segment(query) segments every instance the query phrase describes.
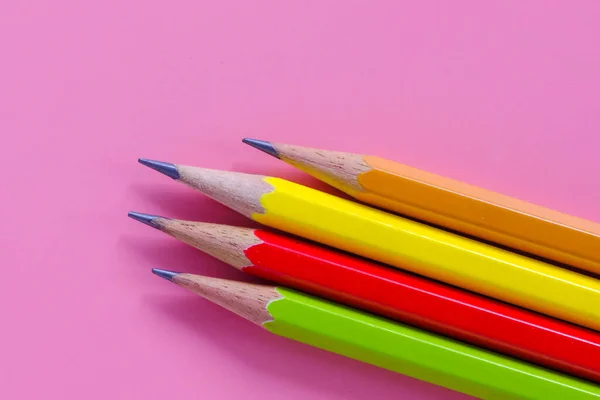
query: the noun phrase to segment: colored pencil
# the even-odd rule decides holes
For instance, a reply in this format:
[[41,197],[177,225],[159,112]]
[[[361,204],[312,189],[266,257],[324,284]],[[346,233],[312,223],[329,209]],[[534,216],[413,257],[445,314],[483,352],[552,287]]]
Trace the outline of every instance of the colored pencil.
[[422,275],[593,329],[600,330],[600,281],[589,277],[404,218],[400,217],[278,178],[184,166],[141,159],[140,162],[185,183],[227,206],[260,223],[312,240]]
[[481,346],[588,379],[600,382],[600,334],[534,313],[400,271],[329,249],[285,235],[264,230],[179,220],[132,212],[128,216],[166,233],[244,272],[267,280],[386,317]]
[[359,201],[505,246],[595,273],[600,275],[600,224],[595,223],[464,183],[378,157],[316,149],[269,142],[246,138],[244,142],[270,155],[278,158],[345,192]]
[[600,398],[600,388],[590,383],[535,366],[414,328],[289,289],[272,286],[252,284],[202,276],[154,269],[154,273],[227,309],[275,334],[432,383],[484,399],[502,399],[579,400]]

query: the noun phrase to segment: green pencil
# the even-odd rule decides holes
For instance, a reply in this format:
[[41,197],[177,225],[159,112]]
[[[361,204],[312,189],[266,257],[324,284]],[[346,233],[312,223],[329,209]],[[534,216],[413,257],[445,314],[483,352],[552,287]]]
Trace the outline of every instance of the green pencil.
[[587,382],[411,327],[285,288],[247,283],[154,269],[154,273],[175,283],[259,325],[273,333],[380,367],[484,399],[510,400],[515,399],[568,400],[600,399],[600,387]]

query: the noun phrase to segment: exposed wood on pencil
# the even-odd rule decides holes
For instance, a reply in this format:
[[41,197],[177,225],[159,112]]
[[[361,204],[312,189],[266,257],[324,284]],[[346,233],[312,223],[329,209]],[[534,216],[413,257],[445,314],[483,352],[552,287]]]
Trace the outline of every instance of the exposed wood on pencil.
[[303,167],[330,179],[328,183],[337,188],[341,188],[349,186],[356,190],[363,190],[356,177],[370,169],[360,155],[349,153],[318,150],[300,147],[282,144],[273,144],[279,156],[292,164]]
[[173,277],[172,282],[216,304],[258,325],[262,325],[266,322],[271,321],[272,317],[267,310],[267,306],[271,301],[276,300],[282,297],[273,286],[261,285],[184,273],[180,273]]
[[273,187],[264,181],[265,176],[224,171],[200,168],[181,165],[176,165],[180,176],[179,180],[201,191],[206,195],[211,198],[230,207],[245,216],[250,217],[255,213],[263,214],[264,210],[260,203],[260,197],[265,193],[272,191]]
[[198,248],[214,257],[238,269],[251,265],[250,260],[245,256],[244,251],[248,248],[261,242],[253,233],[253,229],[216,224],[191,222],[172,219],[156,218],[155,222],[161,230],[186,243],[194,247]]

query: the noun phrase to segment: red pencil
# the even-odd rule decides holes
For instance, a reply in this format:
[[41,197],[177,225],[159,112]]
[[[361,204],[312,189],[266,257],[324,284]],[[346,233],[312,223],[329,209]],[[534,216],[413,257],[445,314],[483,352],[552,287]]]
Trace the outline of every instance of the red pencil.
[[600,334],[592,331],[430,280],[332,250],[285,235],[261,230],[176,220],[139,213],[130,213],[131,217],[163,231],[249,274],[400,321],[588,379],[600,382]]

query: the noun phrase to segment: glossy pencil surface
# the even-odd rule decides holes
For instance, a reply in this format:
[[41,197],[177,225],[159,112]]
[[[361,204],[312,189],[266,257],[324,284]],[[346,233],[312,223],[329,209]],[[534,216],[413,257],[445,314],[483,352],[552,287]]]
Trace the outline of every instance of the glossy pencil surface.
[[592,384],[423,331],[288,289],[231,281],[188,274],[177,274],[171,281],[212,301],[265,328],[273,333],[358,360],[484,399],[498,399],[583,400],[600,398],[600,389]]
[[267,142],[245,138],[246,143],[282,160],[332,185],[363,202],[444,227],[595,273],[600,275],[600,224],[595,223],[447,178],[377,157],[315,149]]
[[600,334],[447,286],[416,276],[280,234],[261,230],[162,218],[157,216],[150,216],[159,229],[248,273],[296,289],[455,338],[595,381],[600,383]]
[[600,330],[600,281],[595,279],[422,224],[281,179],[248,174],[220,171],[177,165],[181,181],[260,223],[340,249],[429,277],[596,330]]

